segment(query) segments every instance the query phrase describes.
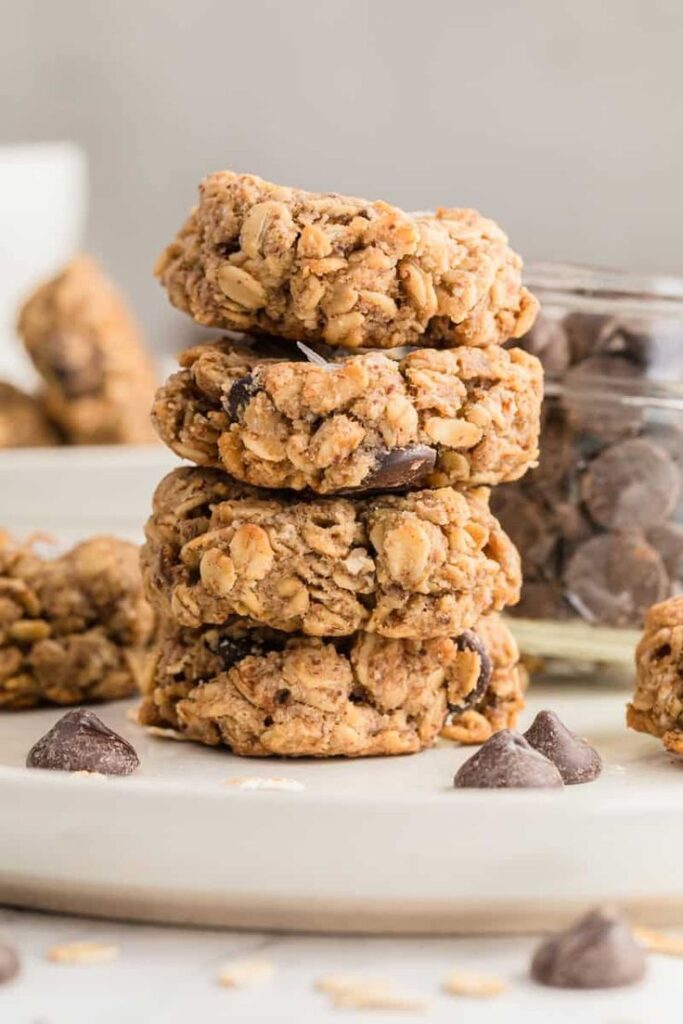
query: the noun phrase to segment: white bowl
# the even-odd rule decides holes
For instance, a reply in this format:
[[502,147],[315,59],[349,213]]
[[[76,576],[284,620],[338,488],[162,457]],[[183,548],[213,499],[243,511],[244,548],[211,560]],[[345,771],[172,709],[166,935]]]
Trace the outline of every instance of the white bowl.
[[82,149],[72,143],[56,142],[35,144],[0,146],[0,373],[21,382],[29,376],[27,363],[15,338],[15,324],[19,305],[33,286],[68,260],[81,245],[87,209],[88,189],[87,159]]

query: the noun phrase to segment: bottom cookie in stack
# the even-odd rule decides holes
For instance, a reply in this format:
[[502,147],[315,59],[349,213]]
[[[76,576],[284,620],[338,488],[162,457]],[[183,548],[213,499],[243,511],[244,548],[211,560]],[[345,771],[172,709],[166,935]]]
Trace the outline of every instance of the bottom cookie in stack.
[[336,641],[285,634],[262,628],[252,628],[248,620],[237,619],[222,625],[173,630],[162,639],[154,672],[139,714],[140,724],[175,728],[190,739],[210,745],[224,744],[241,756],[364,756],[414,753],[432,745],[445,726],[447,736],[467,742],[482,742],[480,733],[513,726],[522,704],[524,679],[514,641],[498,616],[490,615],[473,631],[467,631],[454,638],[423,640],[388,639],[362,632]]

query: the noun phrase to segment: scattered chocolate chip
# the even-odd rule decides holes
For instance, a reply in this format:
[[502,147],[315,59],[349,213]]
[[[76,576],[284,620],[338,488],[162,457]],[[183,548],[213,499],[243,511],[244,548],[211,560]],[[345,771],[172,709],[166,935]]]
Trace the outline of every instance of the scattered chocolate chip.
[[234,637],[227,635],[220,636],[216,644],[216,652],[220,657],[226,670],[230,668],[248,656],[261,656],[273,650],[278,650],[282,648],[285,640],[279,641],[274,637],[267,639],[256,634],[240,637]]
[[638,531],[622,531],[596,536],[579,546],[568,562],[564,576],[565,596],[577,613],[589,623],[618,626],[640,623],[649,607],[667,596],[669,588],[668,578],[664,564],[660,556]]
[[30,749],[26,763],[28,767],[68,771],[85,771],[116,775],[129,775],[139,767],[139,758],[131,744],[108,727],[91,711],[79,708],[68,712]]
[[602,761],[599,753],[585,741],[567,728],[553,711],[543,709],[536,716],[531,726],[524,732],[524,737],[531,746],[554,764],[560,773],[565,784],[579,784],[594,781],[602,772]]
[[20,972],[20,961],[17,951],[12,947],[4,943],[0,943],[0,985],[4,984],[16,978]]
[[506,729],[495,734],[485,742],[478,752],[464,763],[455,775],[454,784],[455,788],[563,788],[562,778],[556,766],[532,748],[522,735]]
[[593,989],[622,987],[637,983],[644,977],[646,969],[645,955],[624,918],[615,910],[598,908],[589,912],[568,929],[548,939],[539,946],[532,959],[531,972],[532,978],[543,985],[560,988]]
[[372,490],[389,490],[418,485],[436,464],[436,450],[426,445],[414,445],[405,447],[378,450],[374,467],[359,486],[344,490],[345,494],[357,494]]
[[259,389],[259,385],[252,374],[249,374],[244,377],[235,380],[223,400],[223,405],[232,421],[236,421],[245,407],[253,396]]
[[474,689],[458,704],[448,702],[448,709],[451,714],[460,714],[477,703],[483,697],[490,682],[493,668],[491,658],[485,645],[477,634],[468,630],[459,635],[453,642],[459,651],[471,651],[479,657],[479,675]]
[[627,440],[604,449],[590,464],[581,481],[581,494],[591,516],[598,525],[613,529],[635,527],[646,528],[667,518],[675,507],[680,492],[680,478],[677,468],[665,453],[645,438]]

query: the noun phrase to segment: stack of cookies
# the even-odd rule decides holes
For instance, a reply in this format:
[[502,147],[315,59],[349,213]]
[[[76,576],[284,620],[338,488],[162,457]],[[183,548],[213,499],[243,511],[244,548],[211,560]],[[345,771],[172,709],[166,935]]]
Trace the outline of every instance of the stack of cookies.
[[173,303],[200,324],[239,332],[181,354],[180,368],[158,392],[152,416],[162,440],[194,467],[172,471],[157,488],[142,559],[147,592],[164,625],[156,667],[140,713],[143,723],[174,728],[206,744],[226,744],[239,755],[354,756],[413,752],[430,745],[443,729],[451,738],[479,743],[499,728],[513,725],[523,698],[515,644],[496,613],[518,599],[521,580],[518,553],[490,511],[488,486],[519,478],[536,461],[543,372],[536,357],[500,343],[525,333],[535,318],[536,301],[521,285],[521,262],[496,224],[468,209],[411,216],[382,202],[308,193],[227,172],[211,175],[200,186],[200,203],[159,261],[157,272]]

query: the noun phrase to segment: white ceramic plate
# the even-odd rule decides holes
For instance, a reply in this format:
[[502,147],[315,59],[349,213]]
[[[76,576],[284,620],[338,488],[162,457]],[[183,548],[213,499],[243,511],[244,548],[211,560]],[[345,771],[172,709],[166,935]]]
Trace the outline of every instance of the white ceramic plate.
[[[393,759],[312,761],[240,760],[229,753],[149,736],[126,717],[126,702],[101,708],[102,719],[134,741],[143,761],[139,773],[127,778],[81,777],[22,768],[28,748],[61,715],[56,709],[0,715],[0,902],[121,917],[246,927],[352,931],[494,931],[535,929],[599,901],[618,901],[638,919],[655,922],[683,919],[683,774],[656,741],[626,731],[623,725],[624,694],[563,688],[534,693],[525,724],[539,707],[553,706],[568,724],[589,737],[603,753],[607,767],[598,782],[561,791],[454,791],[451,777],[469,752],[446,744],[421,755]],[[286,776],[305,785],[302,791],[243,791],[224,784],[234,776]]]

